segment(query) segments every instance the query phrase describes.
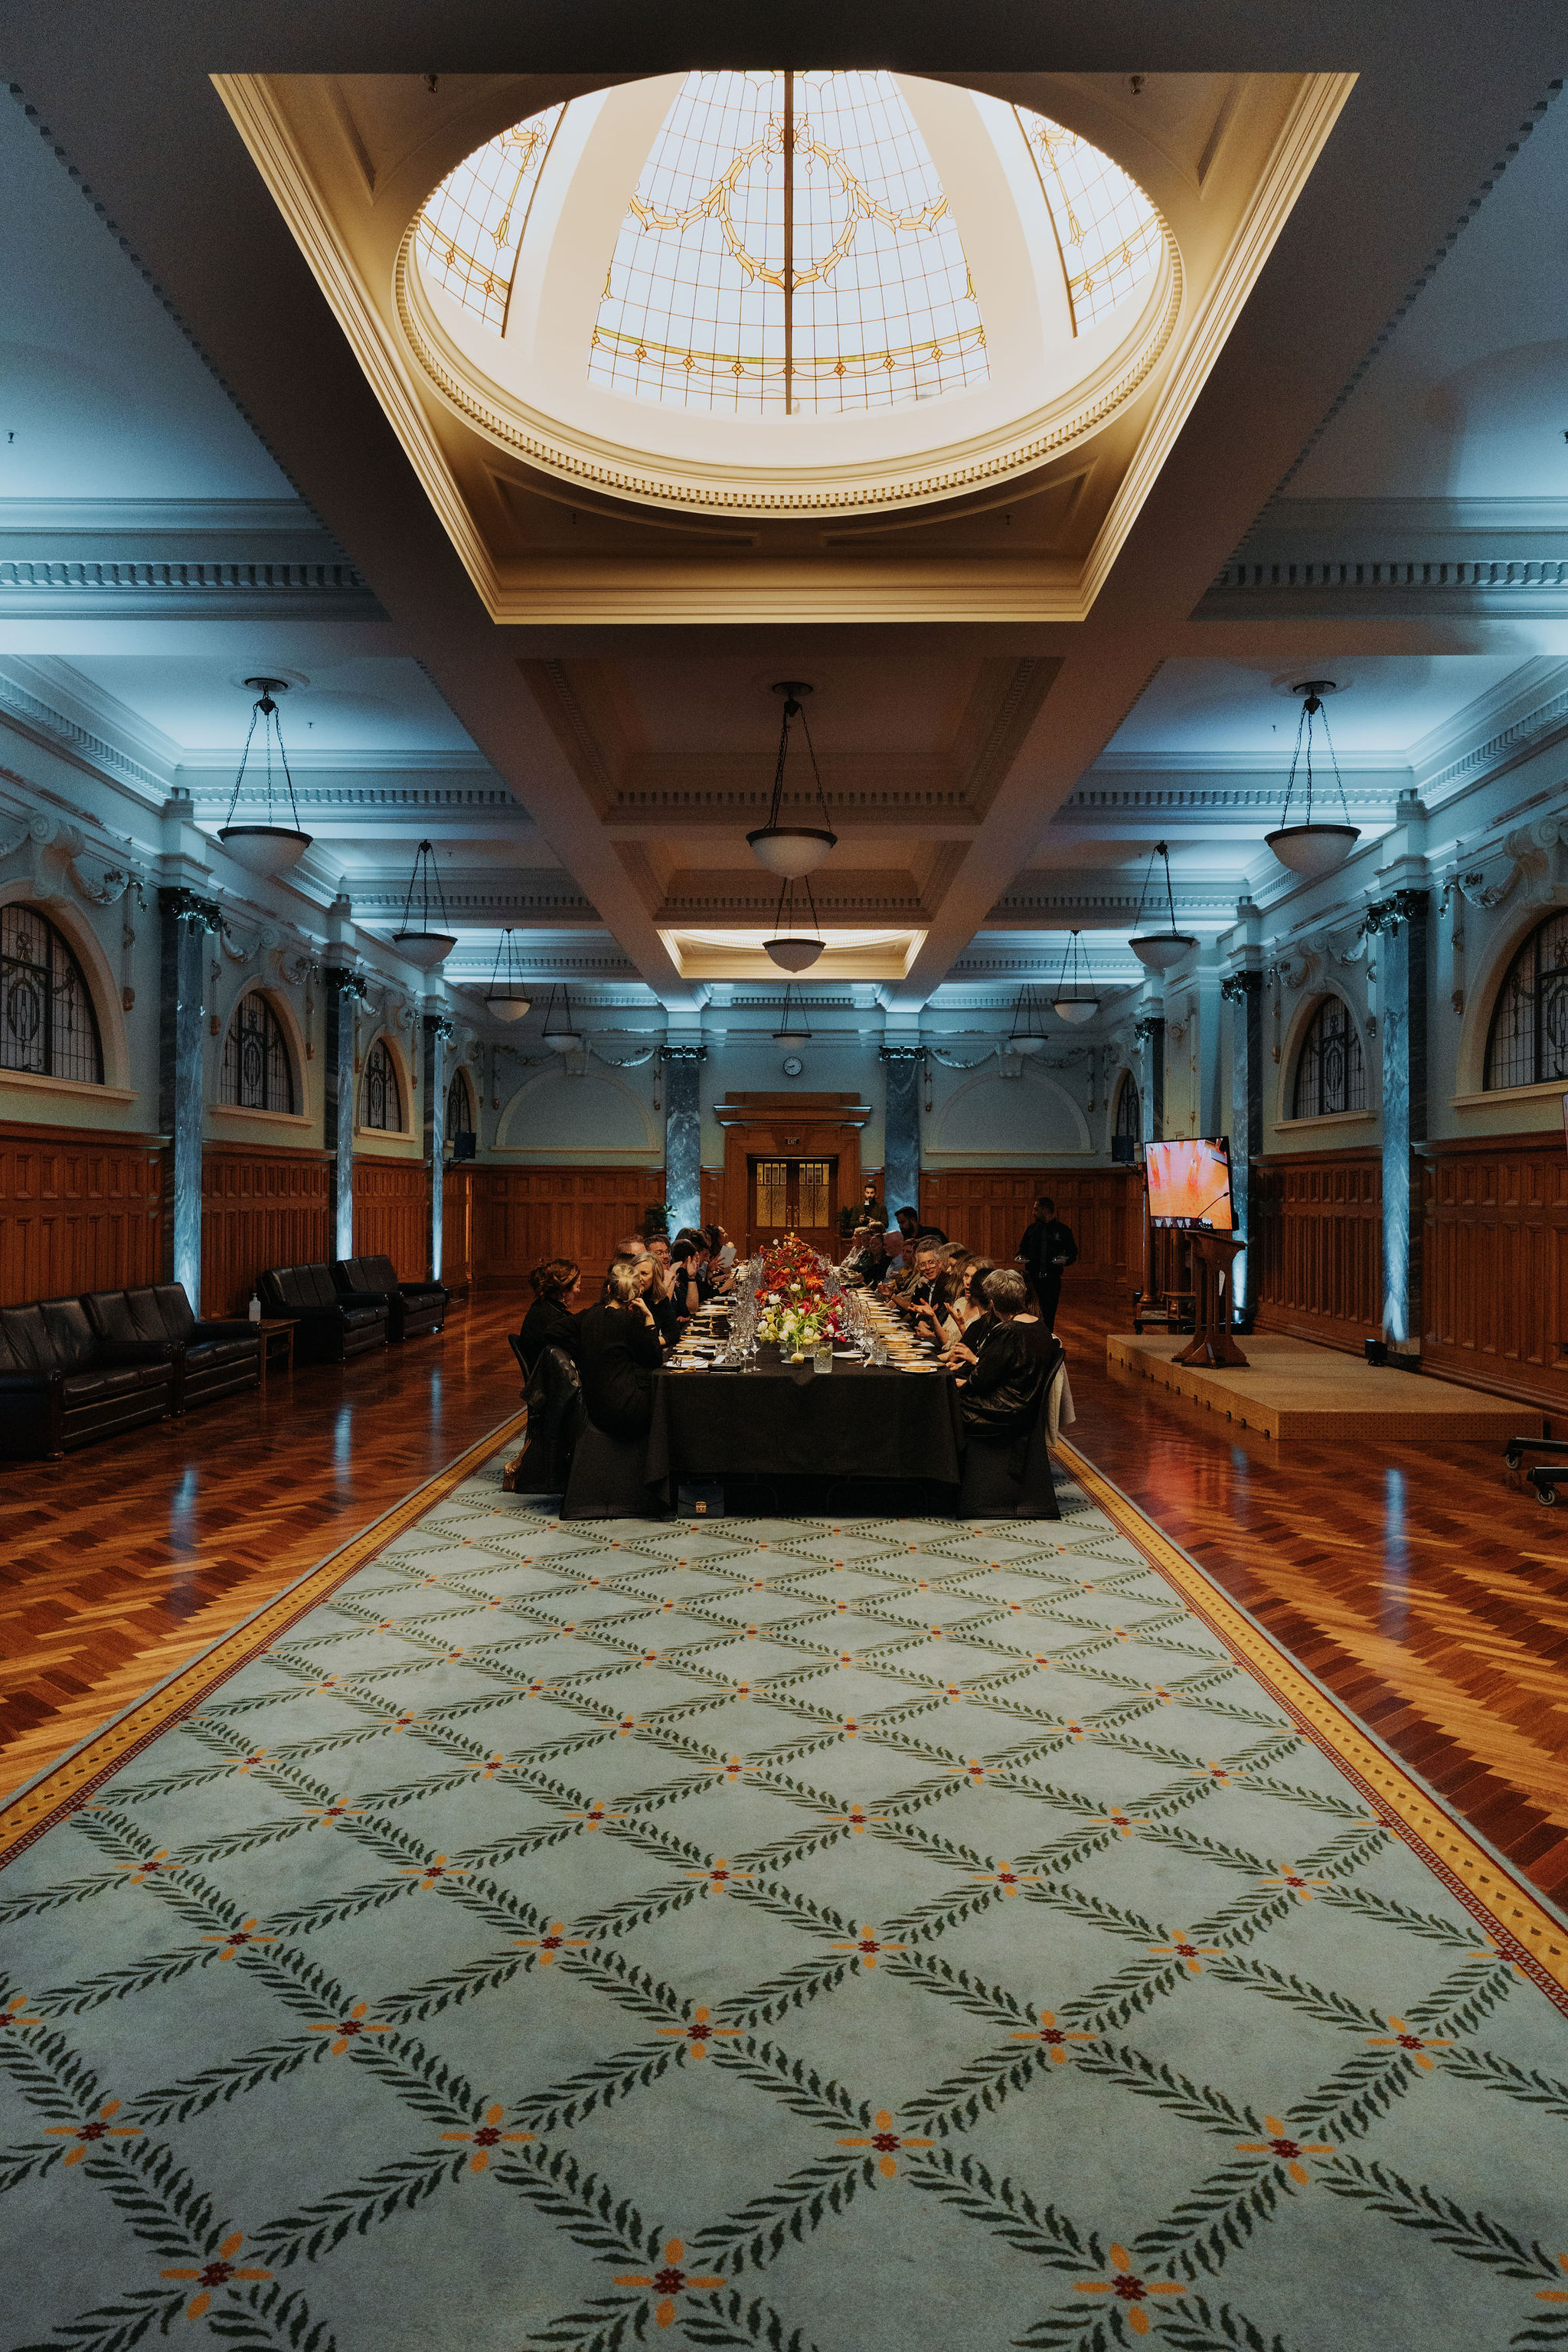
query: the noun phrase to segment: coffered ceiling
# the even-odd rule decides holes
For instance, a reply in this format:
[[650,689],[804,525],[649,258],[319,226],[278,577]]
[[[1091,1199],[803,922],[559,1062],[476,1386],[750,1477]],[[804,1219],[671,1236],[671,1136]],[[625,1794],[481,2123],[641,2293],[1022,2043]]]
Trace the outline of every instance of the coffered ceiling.
[[963,496],[905,520],[748,529],[731,547],[689,536],[496,453],[388,355],[385,261],[423,194],[457,155],[540,99],[751,52],[745,23],[605,9],[439,11],[344,0],[319,25],[264,4],[75,22],[0,0],[15,97],[0,119],[9,257],[0,393],[0,719],[94,766],[147,805],[184,788],[209,830],[226,815],[255,674],[292,677],[284,725],[312,850],[293,886],[319,906],[345,890],[360,920],[394,929],[416,840],[433,838],[459,946],[447,975],[458,987],[487,973],[501,924],[516,924],[530,971],[677,1014],[779,980],[761,952],[776,892],[744,847],[772,790],[780,679],[810,681],[809,716],[839,848],[813,881],[828,950],[809,985],[892,1012],[996,1001],[1056,971],[1068,929],[1084,928],[1107,990],[1142,977],[1126,947],[1151,847],[1167,840],[1182,922],[1212,940],[1246,895],[1284,906],[1292,885],[1263,847],[1289,770],[1301,677],[1336,677],[1330,718],[1352,816],[1374,841],[1410,790],[1436,803],[1563,726],[1568,708],[1568,474],[1561,291],[1568,222],[1568,107],[1552,102],[1561,25],[1545,5],[1220,6],[1179,27],[1154,5],[1036,11],[1026,40],[1006,9],[900,10],[881,23],[802,19],[823,63],[878,63],[1027,100],[1083,125],[1159,190],[1203,289],[1233,292],[1101,446],[1091,436],[992,501]]

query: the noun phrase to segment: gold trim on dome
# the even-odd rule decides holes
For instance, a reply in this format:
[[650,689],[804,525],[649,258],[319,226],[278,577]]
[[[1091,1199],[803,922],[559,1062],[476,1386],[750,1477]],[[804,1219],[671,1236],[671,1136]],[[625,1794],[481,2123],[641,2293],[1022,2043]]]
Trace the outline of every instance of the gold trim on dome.
[[1057,1450],[1075,1482],[1166,1579],[1184,1601],[1365,1797],[1374,1810],[1494,1937],[1501,1948],[1559,2008],[1568,2011],[1568,1930],[1545,1903],[1500,1863],[1436,1796],[1427,1790],[1142,1511],[1063,1439]]
[[662,467],[651,457],[640,469],[595,455],[595,444],[521,424],[457,374],[454,362],[468,356],[451,348],[451,362],[437,350],[410,298],[410,258],[416,222],[405,234],[395,268],[395,311],[408,348],[438,394],[476,429],[528,464],[605,492],[645,502],[755,515],[821,514],[925,502],[963,493],[1036,467],[1102,425],[1139,391],[1168,347],[1180,313],[1185,282],[1178,247],[1162,220],[1165,263],[1165,298],[1127,362],[1103,386],[1044,430],[1030,431],[1026,418],[1014,423],[1019,438],[991,455],[975,455],[873,479],[816,483],[796,488],[684,478],[673,464]]

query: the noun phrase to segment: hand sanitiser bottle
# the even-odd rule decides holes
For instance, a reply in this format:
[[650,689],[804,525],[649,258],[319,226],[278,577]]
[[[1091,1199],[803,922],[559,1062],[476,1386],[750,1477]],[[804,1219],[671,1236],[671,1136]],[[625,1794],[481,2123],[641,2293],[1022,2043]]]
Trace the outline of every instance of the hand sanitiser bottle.
[[247,1311],[248,1318],[251,1322],[258,1324],[262,1318],[262,1308],[258,1295],[253,1290],[249,1300]]

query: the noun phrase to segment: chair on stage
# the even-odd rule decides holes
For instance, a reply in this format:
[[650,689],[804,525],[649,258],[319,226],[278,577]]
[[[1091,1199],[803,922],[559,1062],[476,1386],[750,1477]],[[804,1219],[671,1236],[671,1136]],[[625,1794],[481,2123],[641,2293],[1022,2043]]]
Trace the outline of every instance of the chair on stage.
[[1050,1449],[1053,1426],[1073,1417],[1064,1359],[1059,1360],[1043,1391],[1032,1428],[1025,1438],[994,1440],[970,1432],[965,1446],[958,1506],[960,1517],[1061,1518],[1052,1474]]
[[587,1425],[578,1370],[563,1349],[551,1345],[542,1349],[530,1372],[516,1335],[509,1335],[510,1344],[525,1376],[524,1401],[528,1408],[527,1440],[511,1476],[511,1491],[531,1494],[564,1494],[570,1479],[574,1452]]
[[571,1469],[560,1513],[561,1520],[601,1518],[647,1518],[666,1516],[656,1504],[645,1476],[647,1444],[647,1435],[620,1440],[585,1420],[572,1459]]

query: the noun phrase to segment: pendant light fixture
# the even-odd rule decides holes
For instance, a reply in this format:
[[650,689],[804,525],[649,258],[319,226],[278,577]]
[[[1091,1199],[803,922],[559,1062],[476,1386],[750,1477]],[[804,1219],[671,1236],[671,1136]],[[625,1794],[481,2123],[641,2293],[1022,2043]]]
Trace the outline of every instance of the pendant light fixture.
[[[499,943],[490,982],[484,1000],[486,1010],[495,1016],[509,1023],[520,1020],[529,1013],[531,1001],[524,992],[523,976],[517,961],[512,927],[504,927]],[[506,960],[504,972],[502,967],[502,954]]]
[[[1162,974],[1176,966],[1198,943],[1194,936],[1180,933],[1175,925],[1167,844],[1161,842],[1152,850],[1141,895],[1137,919],[1140,932],[1129,940],[1132,951],[1149,970]],[[1163,862],[1167,900],[1169,929],[1141,930],[1155,858]],[[1151,916],[1157,918],[1157,909],[1150,908]]]
[[1020,990],[1015,1008],[1007,1045],[1008,1052],[1021,1055],[1033,1055],[1044,1050],[1047,1041],[1036,990],[1026,982]]
[[[826,797],[801,698],[813,691],[809,685],[794,680],[774,685],[773,691],[785,698],[769,816],[765,826],[748,833],[747,842],[764,869],[779,877],[798,878],[818,868],[836,845],[837,837],[831,829]],[[820,828],[780,824],[792,721],[799,718],[813,771],[822,820]]]
[[[216,835],[227,852],[250,872],[263,878],[278,878],[293,867],[310,845],[311,837],[300,828],[292,782],[283,742],[277,696],[289,690],[286,680],[257,676],[245,681],[246,688],[258,690],[236,781],[227,821]],[[267,761],[267,822],[259,825],[237,822],[238,802],[258,720],[262,726]],[[274,741],[288,797],[291,826],[274,823]]]
[[766,953],[776,965],[789,972],[800,972],[816,961],[825,950],[809,881],[802,877],[814,937],[796,928],[798,920],[795,901],[795,879],[788,877],[782,885],[775,918],[775,935],[763,941]]
[[[1317,879],[1343,864],[1359,837],[1359,829],[1350,822],[1346,797],[1329,730],[1323,698],[1339,691],[1336,681],[1322,678],[1301,681],[1290,689],[1303,699],[1280,827],[1266,835],[1266,842],[1280,863],[1303,879]],[[1342,823],[1313,821],[1313,724],[1320,719],[1342,805]],[[1305,755],[1305,808],[1303,820],[1290,824],[1291,803],[1303,751]]]
[[[558,986],[552,982],[544,1017],[542,1043],[552,1051],[564,1055],[577,1049],[584,1042],[574,1024],[567,988],[563,982]],[[557,994],[561,1002],[557,1007]]]
[[[457,945],[456,936],[445,929],[430,929],[430,898],[433,881],[443,926],[448,920],[431,841],[426,839],[418,844],[406,898],[402,928],[393,937],[392,943],[403,958],[423,971],[433,970],[444,961]],[[417,892],[422,901],[419,928],[414,926],[412,915],[413,898]]]
[[787,1048],[797,1048],[811,1044],[813,1035],[804,1002],[795,994],[792,983],[786,983],[779,1025],[773,1034],[775,1043]]
[[[1099,999],[1091,993],[1081,993],[1079,966],[1079,931],[1075,929],[1070,932],[1069,949],[1064,950],[1062,969],[1052,1007],[1059,1018],[1072,1025],[1079,1025],[1092,1019],[1100,1010]],[[1072,964],[1070,984],[1068,978],[1068,951]]]

